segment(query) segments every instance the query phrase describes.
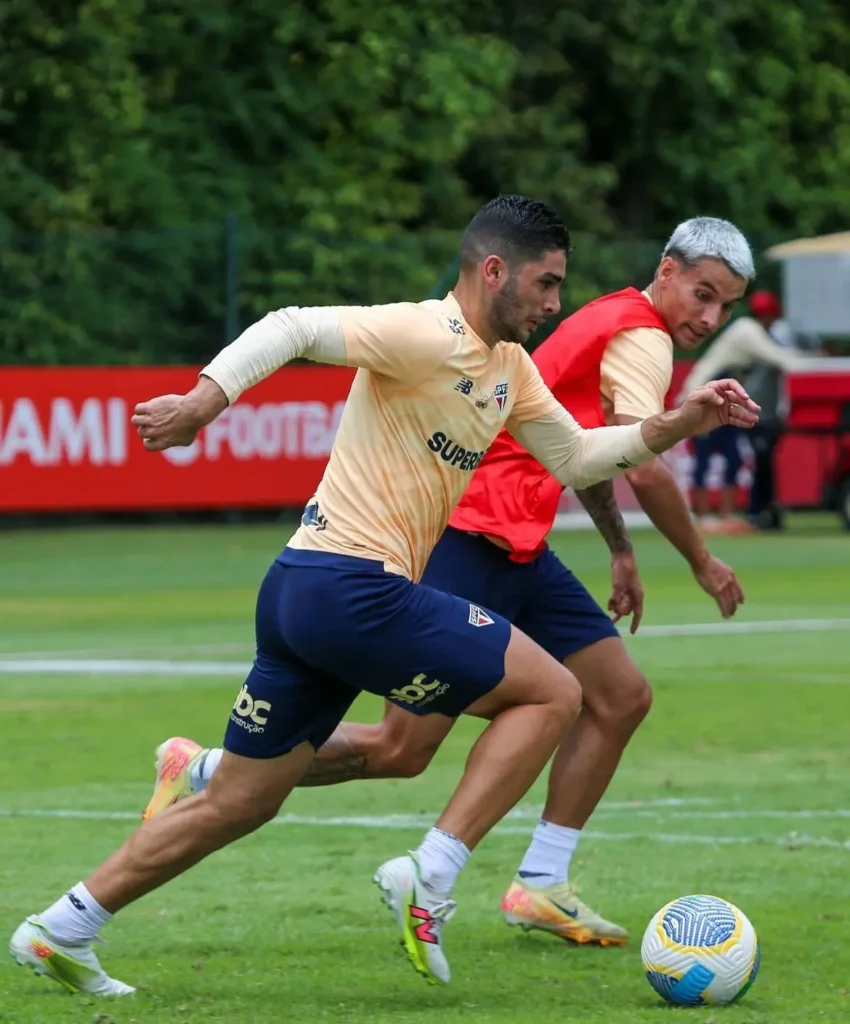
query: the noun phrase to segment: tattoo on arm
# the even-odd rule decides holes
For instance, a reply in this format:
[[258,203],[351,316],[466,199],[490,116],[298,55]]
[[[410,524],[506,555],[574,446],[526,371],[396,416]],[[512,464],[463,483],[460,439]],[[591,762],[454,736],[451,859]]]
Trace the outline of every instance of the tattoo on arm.
[[585,489],[575,491],[576,495],[590,516],[609,548],[612,554],[632,552],[633,548],[624,523],[622,515],[614,496],[613,481],[606,480]]

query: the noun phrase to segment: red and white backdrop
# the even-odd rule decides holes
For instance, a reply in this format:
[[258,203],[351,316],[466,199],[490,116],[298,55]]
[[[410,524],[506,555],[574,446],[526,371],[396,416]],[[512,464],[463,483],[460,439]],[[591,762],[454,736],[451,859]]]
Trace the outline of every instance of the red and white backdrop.
[[[192,447],[156,454],[146,452],[128,422],[136,403],[154,395],[188,390],[197,377],[197,368],[0,368],[0,512],[89,511],[247,507],[300,507],[309,499],[324,469],[353,375],[349,368],[291,367],[262,382],[206,429]],[[782,500],[789,504],[804,505],[818,503],[821,476],[810,438],[787,438],[782,446],[780,481]],[[686,444],[667,455],[684,490],[689,486],[691,458]],[[616,486],[624,509],[636,507],[630,488],[621,478]],[[676,393],[687,364],[679,364],[671,395]],[[577,504],[569,491],[562,502],[565,512]],[[711,470],[710,484],[717,485],[720,466]],[[749,469],[745,466],[739,483],[746,488]]]
[[155,454],[145,451],[129,422],[136,403],[159,394],[186,392],[197,379],[197,368],[126,368],[0,369],[0,510],[34,511],[181,509],[302,506],[312,494],[326,463],[353,375],[348,368],[292,367],[262,382],[206,429],[192,446]]

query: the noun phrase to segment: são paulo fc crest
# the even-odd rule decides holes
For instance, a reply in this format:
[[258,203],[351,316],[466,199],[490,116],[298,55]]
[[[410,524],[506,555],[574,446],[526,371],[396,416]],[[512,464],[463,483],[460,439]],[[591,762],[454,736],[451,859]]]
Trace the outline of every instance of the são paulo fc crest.
[[508,382],[504,381],[497,384],[494,390],[493,396],[501,416],[503,417],[507,401],[508,391]]
[[469,623],[476,627],[481,627],[493,624],[495,620],[482,609],[475,605],[469,604]]

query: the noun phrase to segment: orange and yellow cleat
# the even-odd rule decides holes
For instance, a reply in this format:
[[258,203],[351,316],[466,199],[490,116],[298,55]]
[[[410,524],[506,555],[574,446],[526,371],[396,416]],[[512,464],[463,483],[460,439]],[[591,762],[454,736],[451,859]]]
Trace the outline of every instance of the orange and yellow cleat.
[[180,737],[172,737],[157,747],[155,760],[156,780],[153,796],[142,815],[142,820],[146,821],[181,799],[191,795],[191,769],[203,752],[203,748],[192,740]]
[[535,888],[517,876],[503,896],[502,905],[503,918],[509,926],[519,925],[525,930],[539,930],[548,932],[568,941],[580,944],[594,943],[603,946],[625,946],[628,942],[628,932],[623,928],[604,919],[580,900],[574,888],[568,883]]

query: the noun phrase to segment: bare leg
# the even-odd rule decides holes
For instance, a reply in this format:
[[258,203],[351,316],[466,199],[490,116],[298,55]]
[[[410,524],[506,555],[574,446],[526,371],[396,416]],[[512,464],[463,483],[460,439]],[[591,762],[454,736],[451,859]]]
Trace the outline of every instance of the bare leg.
[[574,675],[513,626],[505,656],[505,676],[495,689],[468,708],[466,713],[492,719],[471,750],[463,777],[444,812],[413,854],[392,859],[379,867],[374,879],[383,892],[383,898],[395,915],[405,949],[416,970],[432,980],[448,983],[451,974],[442,947],[442,928],[456,908],[449,895],[471,851],[489,830],[517,803],[535,781],[578,711],[581,693]]
[[578,943],[597,942],[603,945],[625,945],[629,939],[626,929],[608,921],[586,906],[568,886],[570,863],[579,841],[581,830],[607,788],[632,733],[648,711],[651,697],[649,687],[628,655],[620,638],[604,638],[565,660],[581,683],[584,705],[577,723],[566,735],[551,767],[546,805],[519,868],[518,876],[506,891],[501,904],[506,923],[554,933],[564,939]]
[[710,515],[711,511],[709,503],[707,491],[702,487],[694,487],[692,491],[692,505],[694,515],[699,518],[704,518]]
[[721,518],[729,519],[735,516],[736,512],[736,491],[734,486],[726,485],[721,491],[719,503],[719,513]]
[[90,894],[108,913],[113,913],[184,872],[210,854],[255,830],[273,817],[308,766],[314,754],[313,748],[306,742],[284,756],[270,759],[250,759],[225,752],[209,785],[203,792],[178,803],[146,822],[103,864],[84,882]]
[[323,786],[359,779],[396,778],[413,777],[423,773],[456,720],[440,714],[418,716],[387,702],[383,719],[378,724],[342,723],[316,754],[312,763],[298,785],[302,787]]
[[582,688],[583,708],[578,720],[562,742],[550,771],[548,792],[543,818],[548,822],[576,829],[583,827],[608,787],[630,737],[648,712],[651,704],[651,690],[620,639],[612,637],[599,641],[567,658],[565,664],[576,675]]
[[436,824],[437,828],[457,838],[470,850],[525,794],[540,774],[561,738],[574,719],[580,703],[580,688],[574,676],[516,628],[512,628],[511,639],[505,656],[505,677],[493,691],[467,709],[467,714],[493,719],[472,748],[461,783]]

